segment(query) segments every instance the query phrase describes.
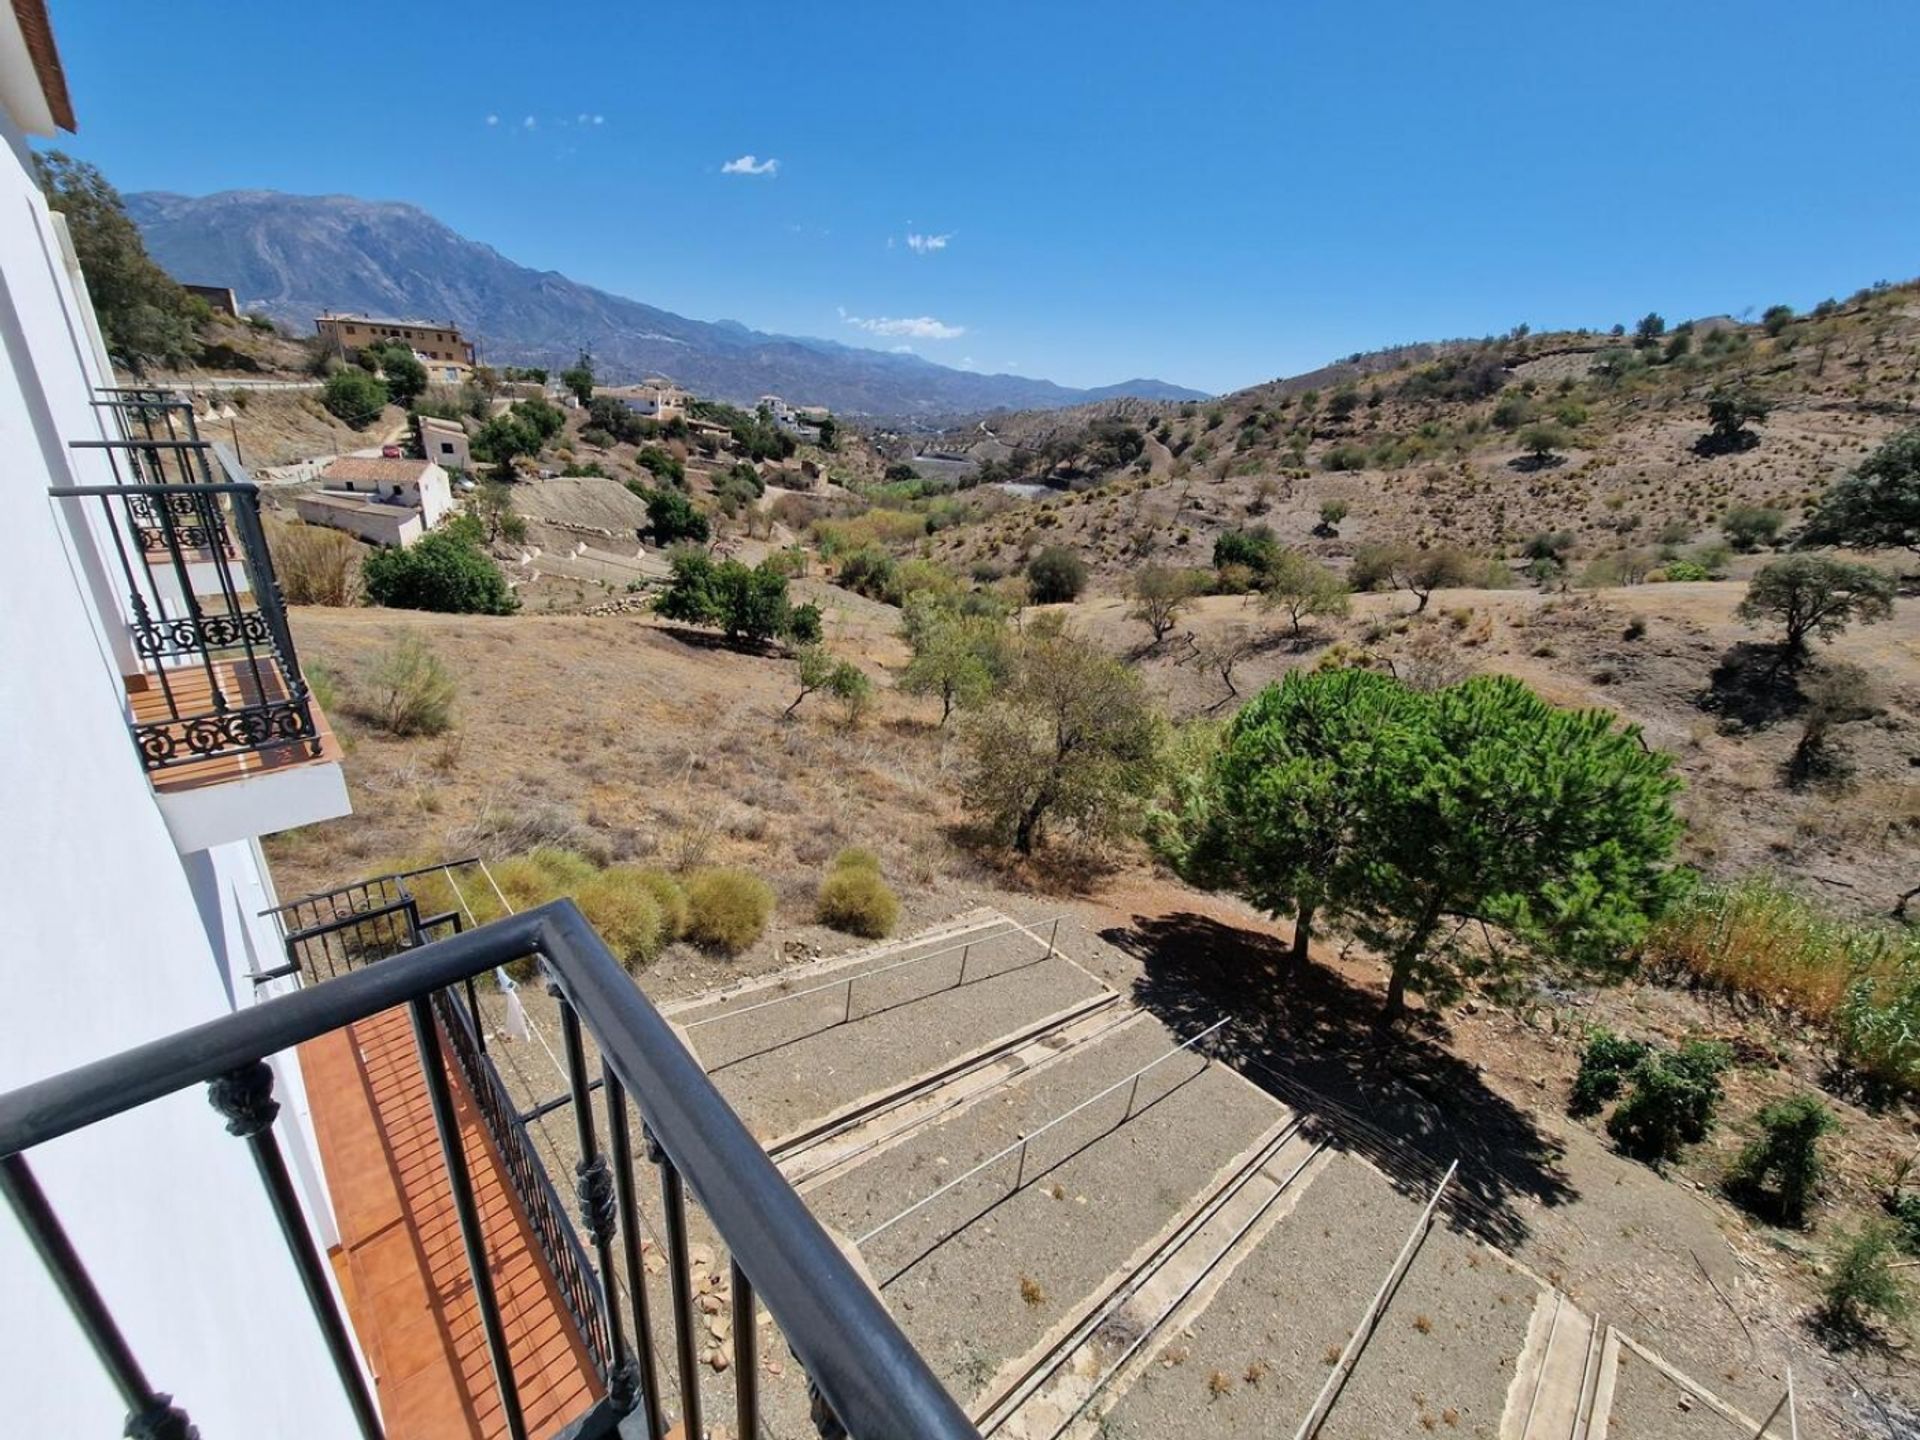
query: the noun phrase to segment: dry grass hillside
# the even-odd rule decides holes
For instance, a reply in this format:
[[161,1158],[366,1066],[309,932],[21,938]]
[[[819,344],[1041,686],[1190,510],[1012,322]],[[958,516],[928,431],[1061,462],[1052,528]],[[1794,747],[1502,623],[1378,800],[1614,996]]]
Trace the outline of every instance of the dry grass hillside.
[[[1913,423],[1920,392],[1920,289],[1906,285],[1868,291],[1829,311],[1772,327],[1712,321],[1640,348],[1629,338],[1581,333],[1523,336],[1393,352],[1239,392],[1208,404],[1115,407],[993,419],[951,437],[955,446],[984,446],[992,429],[994,474],[1046,481],[1063,492],[938,537],[934,553],[961,566],[1013,568],[1045,544],[1076,548],[1110,584],[1141,563],[1206,564],[1219,532],[1255,523],[1338,565],[1366,541],[1451,542],[1494,555],[1513,555],[1536,533],[1571,532],[1578,556],[1711,540],[1729,506],[1759,504],[1796,516],[1810,500],[1890,434]],[[1749,449],[1705,446],[1707,397],[1720,386],[1748,390],[1772,407]],[[1103,466],[1093,454],[1101,427],[1118,423],[1140,431],[1137,457]],[[1560,432],[1550,455],[1531,456],[1522,440],[1539,423]],[[1334,501],[1349,507],[1336,529],[1321,527],[1321,506]]]

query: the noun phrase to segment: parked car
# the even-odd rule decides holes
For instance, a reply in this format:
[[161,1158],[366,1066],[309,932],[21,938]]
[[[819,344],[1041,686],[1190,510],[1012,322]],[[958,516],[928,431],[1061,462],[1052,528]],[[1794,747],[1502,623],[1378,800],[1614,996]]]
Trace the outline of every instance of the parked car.
[[401,446],[397,444],[387,444],[382,447],[381,453],[383,458],[395,459],[404,458],[404,452]]

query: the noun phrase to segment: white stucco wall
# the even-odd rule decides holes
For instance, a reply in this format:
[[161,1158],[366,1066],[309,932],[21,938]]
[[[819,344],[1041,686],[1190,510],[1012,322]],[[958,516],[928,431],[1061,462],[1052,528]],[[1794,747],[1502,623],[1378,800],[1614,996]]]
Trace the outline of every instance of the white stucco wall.
[[[234,979],[215,946],[128,738],[110,640],[85,599],[94,580],[69,545],[46,488],[75,465],[65,441],[99,434],[89,395],[89,346],[67,285],[52,224],[28,175],[19,134],[0,116],[0,453],[0,532],[8,536],[7,594],[0,611],[0,784],[8,819],[0,828],[0,910],[9,924],[0,962],[8,1003],[0,1027],[0,1091],[228,1012]],[[33,1152],[29,1160],[154,1384],[173,1393],[206,1435],[348,1436],[352,1422],[247,1152],[196,1092],[177,1095]],[[119,1434],[123,1406],[9,1214],[0,1213],[0,1382],[8,1397],[7,1432],[28,1437]],[[206,861],[215,892],[233,897],[235,925],[246,856],[232,852]]]

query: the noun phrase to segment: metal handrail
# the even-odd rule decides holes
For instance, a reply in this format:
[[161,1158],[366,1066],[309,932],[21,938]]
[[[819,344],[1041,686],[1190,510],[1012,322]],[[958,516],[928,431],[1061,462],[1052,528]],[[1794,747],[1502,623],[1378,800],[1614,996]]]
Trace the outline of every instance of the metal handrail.
[[933,1440],[979,1440],[975,1429],[835,1242],[822,1228],[663,1018],[570,901],[560,900],[397,955],[372,965],[0,1095],[0,1167],[17,1174],[23,1152],[172,1093],[244,1072],[264,1058],[400,1005],[422,1006],[432,993],[531,954],[543,962],[560,996],[593,1037],[607,1074],[640,1106],[648,1136],[663,1157],[663,1172],[690,1187],[760,1303],[765,1304],[830,1411],[856,1440],[909,1436]]

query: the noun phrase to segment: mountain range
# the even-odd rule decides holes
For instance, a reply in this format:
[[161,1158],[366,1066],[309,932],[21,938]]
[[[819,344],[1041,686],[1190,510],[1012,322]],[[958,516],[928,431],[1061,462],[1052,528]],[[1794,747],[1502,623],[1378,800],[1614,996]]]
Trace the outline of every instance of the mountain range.
[[514,262],[484,243],[466,238],[414,205],[247,189],[194,197],[162,192],[131,193],[124,200],[154,258],[182,282],[231,286],[244,311],[266,314],[291,333],[308,333],[321,311],[454,321],[493,364],[564,366],[587,348],[604,378],[615,383],[661,374],[702,395],[747,404],[772,392],[798,404],[821,404],[843,413],[917,419],[979,411],[1069,406],[1120,396],[1173,400],[1205,398],[1203,393],[1149,378],[1086,390],[1010,374],[984,374],[942,366],[910,354],[883,352],[819,339],[763,333],[732,320],[698,321]]

